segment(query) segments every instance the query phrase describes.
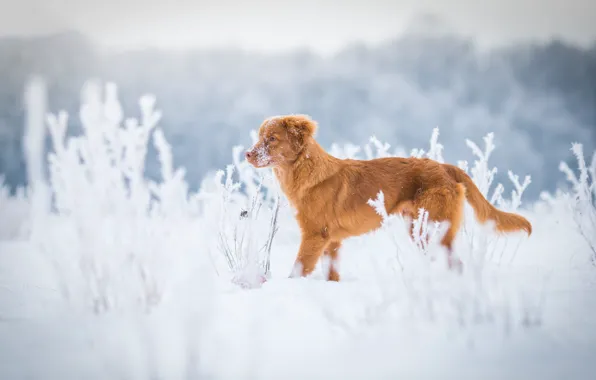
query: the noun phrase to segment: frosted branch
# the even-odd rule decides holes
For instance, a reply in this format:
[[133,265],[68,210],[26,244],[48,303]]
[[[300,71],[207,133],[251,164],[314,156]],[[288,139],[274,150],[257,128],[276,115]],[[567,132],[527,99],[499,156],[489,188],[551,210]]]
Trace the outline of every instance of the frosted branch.
[[381,216],[383,220],[386,220],[388,217],[387,211],[385,206],[384,195],[383,191],[379,191],[379,192],[376,199],[375,200],[369,199],[367,202],[370,206],[374,208],[377,214]]
[[515,188],[512,192],[512,211],[516,211],[521,204],[521,198],[523,193],[531,183],[531,177],[528,175],[526,175],[522,184],[520,184],[518,175],[514,175],[512,171],[508,171],[508,175]]
[[444,146],[438,142],[439,132],[439,127],[433,129],[430,142],[430,147],[429,151],[427,155],[430,159],[443,163],[444,161],[442,154]]

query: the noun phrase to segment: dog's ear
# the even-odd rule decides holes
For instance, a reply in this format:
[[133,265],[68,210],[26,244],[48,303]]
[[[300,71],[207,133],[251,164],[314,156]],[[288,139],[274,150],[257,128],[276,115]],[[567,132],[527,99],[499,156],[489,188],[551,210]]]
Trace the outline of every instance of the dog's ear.
[[314,137],[318,127],[317,123],[307,115],[293,115],[286,120],[286,126],[289,133],[295,140],[299,147],[303,146],[305,140],[309,137]]

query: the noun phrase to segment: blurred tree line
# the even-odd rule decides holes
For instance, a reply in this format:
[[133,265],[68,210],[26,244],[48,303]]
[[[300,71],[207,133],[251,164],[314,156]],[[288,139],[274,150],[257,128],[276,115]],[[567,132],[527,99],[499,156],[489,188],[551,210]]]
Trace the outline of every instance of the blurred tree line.
[[[308,113],[320,122],[319,138],[324,146],[345,142],[364,144],[371,135],[407,150],[427,147],[432,128],[439,126],[447,160],[474,159],[464,142],[467,137],[482,145],[481,137],[495,131],[496,150],[491,162],[501,170],[497,178],[509,188],[506,171],[510,169],[521,176],[531,174],[533,182],[526,194],[534,198],[542,190],[551,190],[564,179],[557,169],[561,159],[574,165],[569,146],[574,140],[584,143],[587,155],[594,151],[596,138],[596,43],[588,50],[555,40],[545,44],[527,44],[487,51],[478,50],[473,41],[459,37],[408,34],[378,46],[352,45],[328,58],[303,50],[281,54],[268,54],[237,50],[193,50],[178,52],[153,49],[118,51],[103,51],[78,33],[64,33],[45,37],[0,39],[0,172],[12,187],[23,185],[26,179],[21,143],[24,121],[23,96],[24,85],[31,74],[43,74],[49,85],[49,111],[56,112],[62,109],[69,111],[71,134],[80,131],[78,112],[81,86],[89,78],[117,82],[126,117],[139,116],[138,99],[144,92],[157,95],[158,106],[164,113],[161,126],[174,149],[175,164],[187,167],[189,185],[197,187],[206,171],[222,168],[231,161],[231,147],[238,144],[250,145],[249,130],[257,128],[263,118],[274,114]],[[150,151],[148,176],[157,175],[154,151]]]

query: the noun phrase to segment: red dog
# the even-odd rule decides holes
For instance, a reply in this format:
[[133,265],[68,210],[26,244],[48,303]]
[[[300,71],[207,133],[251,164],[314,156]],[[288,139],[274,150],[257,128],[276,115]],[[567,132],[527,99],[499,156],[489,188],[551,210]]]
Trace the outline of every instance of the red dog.
[[440,243],[448,249],[450,267],[452,244],[462,221],[465,198],[473,206],[477,219],[481,222],[493,219],[497,230],[503,232],[524,230],[530,235],[532,231],[531,223],[522,216],[498,210],[485,199],[468,175],[456,166],[441,163],[428,159],[390,157],[367,160],[339,159],[328,154],[314,139],[317,123],[305,115],[290,115],[269,118],[262,123],[259,130],[259,141],[246,154],[247,161],[257,168],[272,167],[284,193],[297,212],[296,217],[301,230],[302,237],[293,275],[305,276],[311,273],[323,252],[332,260],[327,279],[339,281],[336,262],[342,240],[369,232],[380,227],[382,219],[368,203],[369,199],[376,199],[379,191],[383,190],[385,206],[389,214],[399,213],[413,216],[420,207],[428,211],[430,221],[449,221],[449,228]]

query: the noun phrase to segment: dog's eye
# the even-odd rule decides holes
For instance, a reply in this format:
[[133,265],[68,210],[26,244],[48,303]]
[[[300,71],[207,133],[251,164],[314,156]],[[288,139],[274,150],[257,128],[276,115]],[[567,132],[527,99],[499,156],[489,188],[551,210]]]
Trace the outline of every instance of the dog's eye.
[[268,138],[269,142],[272,142],[276,140],[277,139],[273,136],[272,136]]

